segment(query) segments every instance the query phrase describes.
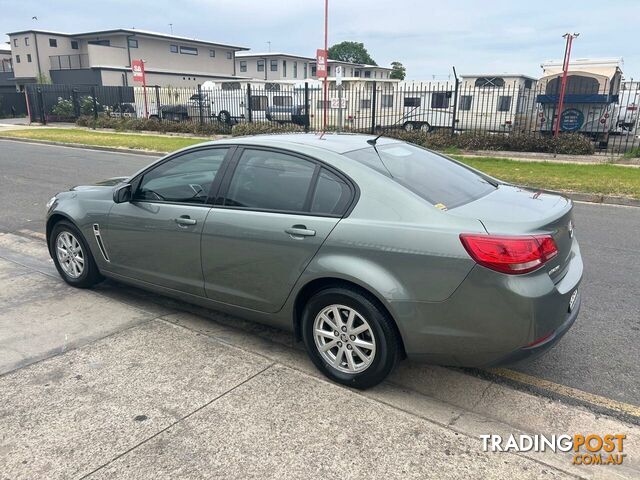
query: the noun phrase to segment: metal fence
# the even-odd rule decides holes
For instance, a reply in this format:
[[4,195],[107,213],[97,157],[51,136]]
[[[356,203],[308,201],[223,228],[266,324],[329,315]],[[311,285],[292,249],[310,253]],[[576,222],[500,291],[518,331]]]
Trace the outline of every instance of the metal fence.
[[638,146],[637,109],[640,102],[640,87],[637,82],[614,79],[569,75],[562,113],[557,113],[560,87],[560,77],[537,81],[525,77],[509,82],[494,78],[479,78],[472,81],[434,82],[398,82],[356,80],[344,81],[340,87],[331,82],[326,101],[319,82],[298,83],[245,81],[229,81],[186,88],[160,87],[98,87],[55,85],[28,85],[28,96],[33,121],[70,121],[81,115],[140,118],[148,118],[161,122],[192,122],[215,125],[222,131],[229,131],[234,124],[263,122],[298,125],[309,131],[332,130],[376,133],[390,129],[417,130],[455,135],[464,132],[473,132],[479,135],[505,135],[548,136],[553,135],[557,122],[559,131],[578,133],[592,140],[598,153],[620,154]]

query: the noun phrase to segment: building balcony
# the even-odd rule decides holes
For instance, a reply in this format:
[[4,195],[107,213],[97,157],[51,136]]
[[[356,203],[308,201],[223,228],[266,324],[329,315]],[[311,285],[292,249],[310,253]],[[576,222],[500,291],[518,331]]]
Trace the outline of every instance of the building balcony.
[[90,67],[88,54],[72,54],[70,55],[56,55],[50,56],[50,70],[60,70],[81,69],[85,69]]
[[2,59],[0,62],[0,72],[5,73],[13,72],[13,69],[11,60],[7,59]]

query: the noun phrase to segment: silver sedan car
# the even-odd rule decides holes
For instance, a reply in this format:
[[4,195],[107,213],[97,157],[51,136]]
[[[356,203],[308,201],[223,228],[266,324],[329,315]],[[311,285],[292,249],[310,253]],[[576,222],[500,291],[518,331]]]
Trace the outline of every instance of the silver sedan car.
[[437,153],[393,139],[341,134],[289,134],[236,138],[200,144],[166,156],[131,177],[112,179],[57,194],[49,203],[46,228],[50,253],[61,276],[72,286],[90,287],[105,277],[221,311],[291,330],[305,345],[314,364],[334,382],[365,389],[383,380],[402,357],[448,365],[485,366],[518,360],[545,351],[567,331],[578,315],[583,266],[572,223],[572,202],[562,196],[532,191],[506,184]]

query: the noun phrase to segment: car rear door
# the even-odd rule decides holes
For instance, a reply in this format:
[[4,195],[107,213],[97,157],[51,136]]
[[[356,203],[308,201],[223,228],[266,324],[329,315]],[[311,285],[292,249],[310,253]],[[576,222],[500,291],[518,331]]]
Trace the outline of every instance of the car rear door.
[[219,197],[205,223],[202,238],[202,258],[206,295],[213,300],[265,312],[276,312],[281,308],[297,280],[352,201],[355,187],[338,173],[309,158],[278,150],[252,147],[239,149],[229,166],[222,184]]
[[204,297],[204,282],[201,265],[200,242],[202,230],[211,207],[211,194],[219,184],[218,176],[222,177],[221,168],[231,149],[227,147],[210,147],[193,150],[173,156],[144,172],[132,182],[132,201],[115,204],[109,213],[106,232],[104,232],[105,246],[109,259],[108,269],[114,273],[153,284]]

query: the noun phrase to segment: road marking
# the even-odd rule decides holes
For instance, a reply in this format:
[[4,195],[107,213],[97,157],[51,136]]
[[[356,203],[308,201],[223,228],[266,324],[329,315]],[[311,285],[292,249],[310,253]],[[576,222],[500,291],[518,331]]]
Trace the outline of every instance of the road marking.
[[576,389],[565,385],[558,384],[554,382],[537,377],[507,369],[501,368],[489,369],[488,371],[500,377],[506,378],[521,383],[549,391],[599,407],[618,412],[635,417],[640,418],[640,407]]

